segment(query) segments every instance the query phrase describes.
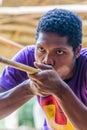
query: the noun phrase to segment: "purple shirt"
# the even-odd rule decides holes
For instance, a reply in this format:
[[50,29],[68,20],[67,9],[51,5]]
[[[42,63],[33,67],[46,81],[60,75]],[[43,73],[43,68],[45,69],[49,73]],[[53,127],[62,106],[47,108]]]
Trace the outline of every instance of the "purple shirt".
[[[81,50],[81,52],[80,56],[77,60],[77,66],[75,74],[71,80],[67,82],[67,83],[77,96],[86,106],[87,104],[87,48],[85,48]],[[0,79],[0,86],[1,86],[7,90],[12,88],[24,81],[24,80],[28,79],[28,77],[26,73],[26,72],[21,71],[7,66],[2,73]],[[34,54],[35,48],[33,44],[32,46],[28,46],[26,47],[15,55],[15,56],[12,60],[28,65],[34,67],[34,64],[33,64],[35,60]],[[48,130],[46,121],[44,124],[44,130]]]
[[[6,66],[6,67],[2,73],[1,77],[0,78],[0,86],[1,86],[7,90],[12,88],[16,86],[25,80],[29,78],[28,77],[26,73],[26,72],[21,71],[13,68],[9,66]],[[28,46],[26,47],[22,50],[18,52],[12,60],[17,62],[21,62],[20,63],[28,65],[34,67],[34,64],[33,64],[35,60],[34,55],[34,46]]]

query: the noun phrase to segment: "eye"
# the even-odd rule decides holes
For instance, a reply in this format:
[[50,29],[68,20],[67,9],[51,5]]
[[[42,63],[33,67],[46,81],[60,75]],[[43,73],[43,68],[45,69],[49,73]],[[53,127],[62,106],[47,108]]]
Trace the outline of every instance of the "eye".
[[57,52],[56,53],[60,55],[62,55],[64,52],[61,50],[57,50]]
[[44,52],[46,50],[42,47],[38,47],[38,49],[40,52]]

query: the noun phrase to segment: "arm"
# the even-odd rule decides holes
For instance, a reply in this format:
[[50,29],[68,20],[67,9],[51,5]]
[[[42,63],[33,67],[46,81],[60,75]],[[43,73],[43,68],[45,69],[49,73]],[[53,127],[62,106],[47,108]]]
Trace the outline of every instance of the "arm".
[[29,90],[30,85],[29,84],[29,80],[27,80],[25,81],[19,85],[14,88],[10,89],[11,90],[5,91],[0,93],[0,119],[1,119],[7,116],[17,109],[25,103],[34,96],[30,89]]
[[[15,69],[9,66],[6,66],[2,73],[0,77],[0,87],[1,85],[0,92],[1,92],[0,95],[0,117],[1,119],[5,117],[14,111],[27,101],[34,96],[33,92],[31,92],[30,87],[30,80],[28,80],[28,77],[26,72],[21,71],[17,69]],[[31,47],[26,47],[22,50],[17,53],[12,60],[17,62],[22,63],[26,65],[28,65],[32,67],[33,67],[34,55],[33,51],[31,50],[34,50],[34,47],[30,46]],[[2,88],[4,88],[5,91],[4,92]]]
[[[69,86],[62,80],[54,69],[51,69],[53,68],[48,66],[42,65],[41,64],[38,68],[42,69],[43,71],[40,72],[35,75],[30,75],[31,80],[32,79],[34,87],[36,87],[38,90],[38,95],[41,95],[42,93],[42,97],[44,95],[51,95],[55,96],[62,109],[66,115],[69,119],[76,130],[86,130],[87,128],[87,108],[75,95]],[[46,69],[43,69],[44,68]]]
[[60,104],[61,108],[62,108],[66,115],[69,119],[73,125],[76,129],[77,130],[86,130],[87,128],[87,107],[77,98],[73,92],[69,87],[70,86],[67,86],[64,82],[64,85],[63,86],[59,86],[61,87],[61,91],[64,91],[63,95],[59,96],[59,94],[55,92],[54,93],[54,94],[58,100]]

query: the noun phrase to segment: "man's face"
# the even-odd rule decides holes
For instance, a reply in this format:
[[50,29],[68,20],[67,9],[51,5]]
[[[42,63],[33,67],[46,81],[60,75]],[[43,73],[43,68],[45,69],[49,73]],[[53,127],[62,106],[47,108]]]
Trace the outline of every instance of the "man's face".
[[57,34],[53,33],[39,33],[39,36],[36,42],[35,57],[35,58],[38,63],[42,63],[47,65],[51,65],[58,73],[62,79],[68,79],[72,77],[75,69],[75,62],[77,57],[73,51],[73,48],[69,45],[67,43],[68,38],[65,36],[66,37],[61,37]]

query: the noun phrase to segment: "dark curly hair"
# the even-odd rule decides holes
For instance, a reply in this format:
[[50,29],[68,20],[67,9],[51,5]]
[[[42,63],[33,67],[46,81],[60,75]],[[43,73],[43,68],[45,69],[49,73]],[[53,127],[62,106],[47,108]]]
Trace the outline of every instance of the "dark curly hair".
[[68,38],[68,44],[72,46],[74,51],[75,51],[78,46],[78,45],[82,43],[82,21],[78,15],[73,12],[69,11],[70,10],[60,9],[54,9],[49,11],[40,18],[36,31],[36,39],[37,41],[40,32],[53,32],[59,34],[57,35],[64,37],[62,36],[67,36]]

